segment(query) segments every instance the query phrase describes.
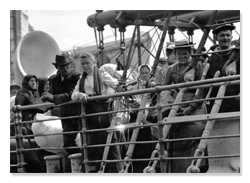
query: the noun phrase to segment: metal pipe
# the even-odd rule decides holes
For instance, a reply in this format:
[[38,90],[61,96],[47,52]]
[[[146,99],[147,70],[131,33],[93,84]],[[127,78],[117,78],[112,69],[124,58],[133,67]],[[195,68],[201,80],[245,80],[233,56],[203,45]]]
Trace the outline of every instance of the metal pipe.
[[[82,143],[83,147],[82,152],[83,163],[85,171],[86,172],[88,173],[90,169],[89,169],[90,167],[88,165],[88,154],[86,146],[87,146],[87,139],[86,130],[87,132],[86,125],[87,127],[86,122],[86,120],[84,116],[86,112],[85,113],[85,108],[84,104],[81,104],[81,115],[82,119],[81,117],[82,125]],[[84,172],[83,169],[82,171]]]
[[[141,43],[140,36],[140,25],[137,25],[137,42],[140,46]],[[141,61],[141,47],[139,46],[137,47],[138,51],[138,66],[140,66],[142,62]]]
[[155,75],[156,70],[159,60],[160,55],[162,51],[163,46],[165,39],[168,28],[170,22],[171,14],[172,16],[172,11],[169,11],[168,14],[168,16],[164,25],[162,34],[158,49],[156,53],[155,60],[153,64],[151,73],[151,77]]
[[[163,86],[158,86],[154,88],[147,88],[142,90],[138,90],[123,92],[108,95],[96,96],[95,96],[88,98],[88,101],[102,100],[106,100],[110,98],[115,98],[125,96],[134,95],[138,94],[149,93],[166,90],[176,89],[186,87],[190,88],[196,86],[211,84],[222,82],[238,80],[240,79],[240,75],[236,75],[234,76],[222,77],[214,79],[208,79],[200,81],[196,81],[185,83],[175,84]],[[14,108],[16,108],[19,110],[24,110],[37,108],[43,106],[43,107],[47,105],[41,104],[35,104],[37,105],[18,106],[14,106]],[[79,103],[81,101],[71,101],[56,106],[61,106],[75,103]]]
[[164,144],[162,140],[164,140],[163,132],[162,117],[162,111],[161,113],[162,107],[160,106],[161,100],[161,96],[159,91],[157,94],[157,108],[158,116],[157,114],[158,120],[158,129],[159,135],[158,142],[160,146],[159,154],[160,162],[160,168],[162,173],[166,173],[166,163],[164,159],[163,159],[165,155],[164,152]]
[[[117,23],[115,23],[119,20],[135,20],[137,15],[138,11],[141,11],[141,19],[146,19],[144,18],[150,17],[151,20],[161,19],[163,16],[165,14],[169,12],[169,10],[111,10],[109,11],[102,12],[100,13],[96,13],[92,15],[90,15],[87,19],[87,24],[91,27],[104,27],[107,25],[109,25],[114,28],[117,27]],[[172,12],[172,17],[175,17],[181,15],[198,12],[203,12],[200,10],[176,10]],[[122,11],[122,17],[121,15],[117,21],[117,17]],[[120,23],[118,24],[121,26],[127,26]]]

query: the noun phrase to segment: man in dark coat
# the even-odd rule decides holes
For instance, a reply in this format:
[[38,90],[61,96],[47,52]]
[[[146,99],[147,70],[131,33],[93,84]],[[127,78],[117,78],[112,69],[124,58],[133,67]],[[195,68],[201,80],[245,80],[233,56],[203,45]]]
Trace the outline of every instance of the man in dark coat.
[[[56,105],[67,102],[71,100],[71,95],[79,78],[81,74],[70,67],[72,60],[67,57],[67,56],[63,54],[61,55],[56,55],[56,59],[55,57],[56,62],[52,63],[58,70],[58,72],[50,78],[51,82],[51,93],[45,92],[42,97],[46,101],[48,101],[56,104]],[[79,115],[79,104],[72,104],[68,105],[62,106],[61,105],[59,114],[61,118],[62,117],[74,116]],[[79,127],[79,118],[75,118],[71,119],[62,119],[62,124],[63,132],[76,131],[80,130]],[[64,143],[64,147],[69,147],[76,146],[75,139],[77,134],[65,134],[63,135]],[[81,151],[78,149],[67,149],[68,154],[78,153]]]
[[[225,63],[231,58],[231,59],[236,61],[236,74],[240,74],[240,64],[239,55],[239,51],[236,55],[236,52],[232,51],[224,51],[226,52],[213,53],[210,57],[208,61],[209,65],[210,63],[210,68],[207,74],[207,78],[213,78],[215,73],[220,70],[220,77],[224,77],[222,69]],[[224,50],[231,49],[235,46],[233,45],[232,44],[232,32],[235,28],[235,26],[231,25],[222,25],[224,26],[220,26],[213,30],[213,34],[214,34],[217,41],[218,41],[218,45],[216,45],[212,47],[212,51],[220,51]],[[226,112],[239,111],[240,109],[240,104],[239,99],[238,99],[232,98],[234,99],[224,99],[220,108],[220,112]],[[239,95],[240,91],[240,85],[230,85],[232,86],[227,86],[225,96]],[[219,87],[217,87],[213,89],[213,91],[210,97],[216,97]],[[208,109],[211,110],[214,102],[211,102],[211,104]]]

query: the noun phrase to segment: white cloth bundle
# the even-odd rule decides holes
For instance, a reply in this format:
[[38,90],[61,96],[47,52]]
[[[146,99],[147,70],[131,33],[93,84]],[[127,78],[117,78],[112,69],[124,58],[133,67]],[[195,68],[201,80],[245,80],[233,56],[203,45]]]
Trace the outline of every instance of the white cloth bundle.
[[[62,132],[62,128],[61,121],[57,116],[51,116],[51,114],[50,113],[44,114],[37,113],[35,117],[36,120],[49,120],[47,121],[46,121],[35,123],[32,124],[32,130],[35,136],[36,135],[43,135],[55,133],[60,133]],[[49,152],[51,152],[56,154],[60,154],[64,155],[67,154],[66,150],[63,149],[57,150],[46,149],[46,147],[55,147],[62,148],[63,146],[63,135],[61,134],[59,135],[55,135],[43,136],[35,137],[35,140],[38,146]],[[75,140],[77,145],[79,146],[81,143],[80,135],[78,133],[76,140]],[[52,119],[58,119],[56,120],[50,120]]]

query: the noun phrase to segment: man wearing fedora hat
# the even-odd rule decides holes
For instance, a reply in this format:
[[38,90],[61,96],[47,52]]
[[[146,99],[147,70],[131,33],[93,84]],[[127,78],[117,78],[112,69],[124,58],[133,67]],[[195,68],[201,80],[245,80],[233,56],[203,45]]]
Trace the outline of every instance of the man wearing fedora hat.
[[[220,77],[222,77],[223,73],[222,69],[225,63],[230,59],[232,59],[236,61],[236,74],[240,74],[240,63],[239,59],[240,57],[239,52],[232,51],[228,51],[228,50],[236,47],[232,44],[232,32],[235,28],[235,26],[226,24],[226,25],[219,26],[215,28],[212,32],[215,36],[215,38],[218,43],[218,45],[213,46],[213,50],[211,51],[221,51],[226,50],[223,52],[212,53],[208,61],[209,65],[210,63],[210,68],[207,74],[207,78],[213,78],[216,72],[220,70]],[[240,109],[239,100],[231,99],[224,99],[220,108],[220,112],[226,112],[239,111]],[[240,91],[240,85],[234,85],[230,86],[227,86],[225,96],[238,95]],[[218,87],[214,88],[212,94],[211,92],[211,97],[216,97],[218,91]],[[212,101],[211,101],[209,106],[208,107],[208,111],[210,111],[212,107],[214,102]]]
[[[51,102],[56,104],[56,105],[67,102],[71,100],[71,96],[75,87],[76,84],[81,74],[77,71],[70,67],[70,65],[72,61],[67,55],[68,54],[63,54],[61,55],[56,55],[55,59],[56,63],[52,63],[58,70],[58,72],[50,78],[51,80],[51,93],[47,92],[44,92],[42,96],[43,100]],[[60,117],[64,117],[78,115],[79,104],[71,104],[69,105],[61,106],[59,112]],[[78,130],[78,123],[79,119],[73,119],[63,119],[61,120],[62,124],[63,132],[76,131]],[[65,134],[63,135],[64,143],[64,147],[76,146],[75,139],[77,134]],[[81,152],[77,149],[69,149],[66,151],[70,154]]]

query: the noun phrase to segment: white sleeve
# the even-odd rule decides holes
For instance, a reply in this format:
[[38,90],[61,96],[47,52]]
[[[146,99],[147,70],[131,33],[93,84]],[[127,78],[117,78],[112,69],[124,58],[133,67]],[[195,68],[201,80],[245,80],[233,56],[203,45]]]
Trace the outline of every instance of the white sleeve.
[[75,101],[79,99],[79,88],[81,79],[81,75],[78,80],[74,90],[71,96],[71,98],[74,102]]

